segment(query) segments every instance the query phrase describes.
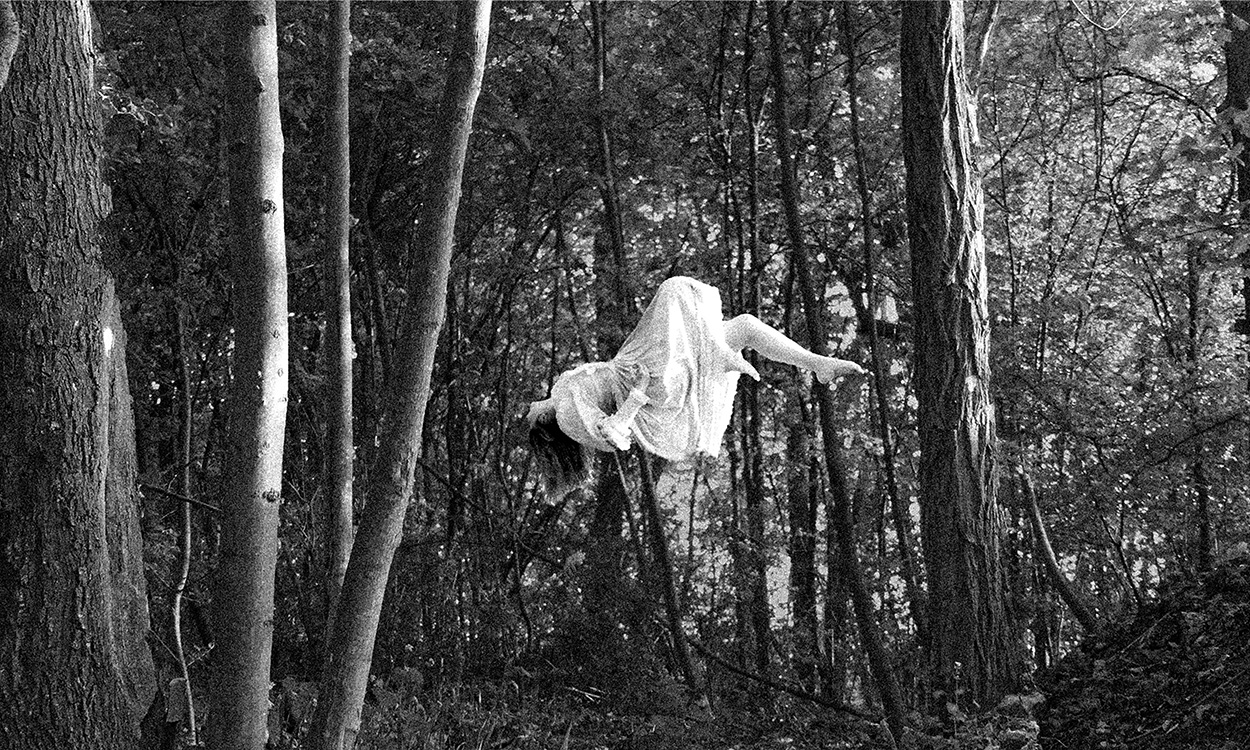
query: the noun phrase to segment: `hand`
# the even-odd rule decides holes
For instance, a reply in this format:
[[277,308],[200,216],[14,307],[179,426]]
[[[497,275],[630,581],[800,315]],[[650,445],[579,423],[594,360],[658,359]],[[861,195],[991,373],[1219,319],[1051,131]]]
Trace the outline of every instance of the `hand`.
[[629,435],[630,421],[616,414],[602,418],[597,424],[596,428],[600,436],[610,443],[619,450],[625,451],[630,449],[632,443]]

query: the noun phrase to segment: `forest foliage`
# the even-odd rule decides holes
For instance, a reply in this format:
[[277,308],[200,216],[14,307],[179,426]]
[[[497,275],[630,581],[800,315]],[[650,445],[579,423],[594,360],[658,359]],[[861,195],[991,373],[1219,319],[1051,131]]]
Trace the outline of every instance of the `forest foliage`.
[[[881,742],[877,697],[848,605],[825,500],[829,479],[811,446],[819,440],[811,383],[779,366],[766,366],[715,462],[659,467],[657,493],[685,626],[719,720],[697,720],[667,636],[638,454],[619,457],[626,488],[620,580],[610,582],[612,612],[590,611],[599,518],[591,490],[550,497],[526,444],[523,414],[565,368],[603,355],[604,186],[595,137],[601,122],[611,134],[629,321],[664,277],[684,273],[720,287],[728,314],[752,312],[801,341],[806,329],[783,214],[764,11],[758,3],[608,3],[603,7],[606,77],[597,91],[590,3],[498,2],[460,199],[446,307],[431,383],[415,491],[386,595],[361,743],[366,746],[511,747],[852,747]],[[993,2],[967,3],[968,58],[977,116],[976,160],[984,192],[991,365],[1007,608],[1020,695],[1086,635],[1047,569],[1030,503],[1035,501],[1060,571],[1113,643],[1151,638],[1147,661],[1092,650],[1096,685],[1134,702],[1137,692],[1221,689],[1202,675],[1156,676],[1163,649],[1190,647],[1143,623],[1162,587],[1244,553],[1249,542],[1245,257],[1249,243],[1233,178],[1234,128],[1248,115],[1225,107],[1225,13],[1217,2]],[[137,438],[154,651],[171,723],[186,723],[167,605],[177,553],[179,472],[190,466],[190,495],[211,506],[231,468],[225,456],[232,349],[224,130],[227,100],[218,3],[96,2],[111,211],[102,236],[125,319]],[[948,715],[921,720],[927,686],[910,583],[923,586],[917,477],[920,452],[911,337],[914,321],[903,175],[898,4],[799,2],[780,6],[802,231],[835,355],[870,362],[866,325],[876,320],[883,365],[874,382],[845,382],[836,392],[860,563],[913,721],[966,740],[1030,735],[991,709],[948,697]],[[290,328],[290,376],[274,623],[272,740],[298,747],[325,653],[327,544],[322,519],[326,414],[323,171],[325,5],[285,2],[277,8]],[[369,484],[405,309],[410,304],[426,178],[455,13],[452,3],[353,3],[351,25],[351,266],[357,487]],[[197,507],[185,634],[194,702],[206,700],[220,518]],[[1214,585],[1179,584],[1189,608],[1167,614],[1168,628],[1218,628],[1246,604],[1206,611],[1200,601],[1246,585],[1235,565]],[[817,634],[808,640],[797,613],[794,562],[804,537],[814,546]],[[1203,640],[1197,671],[1246,654],[1233,638]],[[858,153],[849,127],[848,44],[857,56]],[[1096,727],[1101,718],[1066,709],[1048,720]],[[855,170],[863,169],[872,209],[866,234]],[[882,428],[871,388],[882,387],[892,422]],[[752,598],[752,565],[764,571],[765,603]],[[191,410],[189,447],[182,444],[183,408]],[[762,488],[762,505],[747,498],[750,480]],[[1057,697],[1079,688],[1042,682]]]

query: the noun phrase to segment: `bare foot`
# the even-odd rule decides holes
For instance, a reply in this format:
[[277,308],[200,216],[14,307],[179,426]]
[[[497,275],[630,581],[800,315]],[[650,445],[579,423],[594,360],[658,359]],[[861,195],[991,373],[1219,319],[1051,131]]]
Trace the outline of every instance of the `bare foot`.
[[817,379],[824,384],[831,384],[836,378],[849,375],[856,376],[867,376],[867,370],[855,363],[835,358],[827,358],[827,365],[816,372]]

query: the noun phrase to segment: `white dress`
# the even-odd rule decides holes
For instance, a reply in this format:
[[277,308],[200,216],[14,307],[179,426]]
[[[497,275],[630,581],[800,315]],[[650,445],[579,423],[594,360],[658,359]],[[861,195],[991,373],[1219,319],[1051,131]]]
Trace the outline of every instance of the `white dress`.
[[717,455],[731,416],[737,380],[742,372],[758,376],[738,352],[732,351],[726,342],[719,290],[689,277],[673,277],[663,282],[635,328],[612,361],[583,365],[565,373],[553,385],[551,396],[556,405],[556,420],[562,431],[577,441],[602,451],[616,450],[595,428],[601,419],[616,412],[645,373],[650,379],[645,391],[648,401],[634,418],[630,436],[647,451],[670,460],[679,460],[695,455]]

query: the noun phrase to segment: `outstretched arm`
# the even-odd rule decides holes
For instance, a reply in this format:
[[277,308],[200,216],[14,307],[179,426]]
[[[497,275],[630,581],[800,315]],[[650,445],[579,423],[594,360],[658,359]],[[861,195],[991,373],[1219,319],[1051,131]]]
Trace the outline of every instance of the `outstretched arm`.
[[730,348],[736,351],[746,348],[752,349],[768,359],[796,366],[802,369],[814,372],[821,383],[828,383],[837,377],[850,374],[867,374],[863,368],[850,361],[814,354],[778,331],[752,315],[747,314],[735,317],[725,323],[726,340]]
[[650,374],[638,366],[638,378],[627,399],[614,414],[604,417],[596,426],[602,436],[620,450],[628,450],[631,444],[629,432],[638,413],[650,401],[645,393],[650,381]]

